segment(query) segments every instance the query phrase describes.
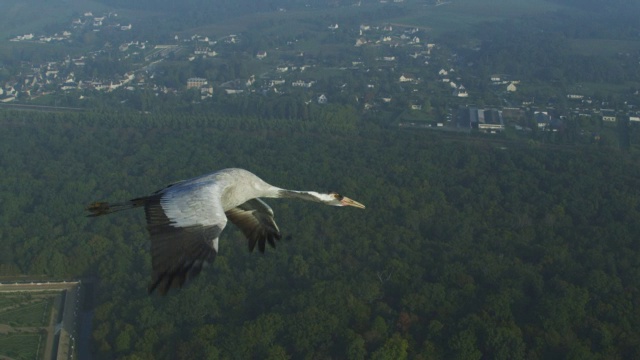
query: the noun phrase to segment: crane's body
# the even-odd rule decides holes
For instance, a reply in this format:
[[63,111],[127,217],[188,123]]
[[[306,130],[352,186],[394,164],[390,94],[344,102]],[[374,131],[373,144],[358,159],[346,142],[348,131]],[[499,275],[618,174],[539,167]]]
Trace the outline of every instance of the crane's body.
[[264,252],[266,242],[275,248],[275,240],[281,239],[281,234],[274,220],[272,209],[259,198],[296,198],[338,206],[352,206],[364,209],[364,205],[335,193],[320,193],[312,191],[298,191],[279,188],[269,184],[247,170],[231,168],[172,184],[150,195],[125,202],[112,204],[101,202],[91,204],[87,209],[92,213],[88,216],[98,216],[138,207],[145,207],[147,227],[150,234],[153,276],[149,291],[159,288],[159,293],[164,294],[172,287],[182,287],[186,281],[198,275],[204,263],[213,261],[218,251],[218,242],[219,236],[229,220],[241,229],[249,241],[249,249],[253,250],[257,243],[260,251]]

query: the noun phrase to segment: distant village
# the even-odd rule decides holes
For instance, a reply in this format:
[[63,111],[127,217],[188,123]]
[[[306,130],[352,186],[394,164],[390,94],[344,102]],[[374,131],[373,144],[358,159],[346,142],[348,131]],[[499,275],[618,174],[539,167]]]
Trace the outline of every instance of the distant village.
[[[360,105],[363,112],[373,111],[382,106],[392,106],[397,98],[396,91],[402,91],[404,111],[415,114],[409,118],[419,118],[433,91],[453,98],[448,115],[430,122],[403,120],[398,125],[408,127],[454,127],[460,129],[476,129],[487,132],[499,132],[505,129],[505,118],[521,118],[524,111],[528,111],[538,129],[554,131],[563,128],[563,119],[571,115],[597,118],[605,122],[615,122],[622,118],[631,122],[640,123],[640,111],[633,103],[622,109],[607,108],[603,102],[578,93],[566,93],[567,101],[571,104],[569,113],[560,113],[529,100],[523,100],[515,104],[511,101],[503,100],[508,105],[487,107],[475,106],[474,93],[465,86],[465,80],[456,69],[455,56],[439,55],[440,47],[428,39],[427,32],[421,28],[390,24],[378,25],[360,24],[358,28],[346,30],[352,35],[349,46],[356,48],[372,47],[379,56],[366,59],[359,57],[331,64],[308,60],[304,51],[296,50],[295,43],[286,44],[295,54],[295,62],[279,48],[259,50],[250,56],[270,70],[246,78],[220,82],[202,76],[189,78],[181,86],[171,87],[156,81],[155,67],[168,58],[192,62],[198,59],[209,59],[226,55],[242,45],[242,35],[230,34],[214,39],[196,34],[183,38],[177,35],[166,44],[152,44],[147,41],[131,41],[115,44],[106,41],[103,49],[44,63],[29,63],[0,86],[0,103],[29,102],[46,95],[62,93],[75,95],[79,100],[102,92],[150,90],[154,92],[179,94],[186,91],[198,91],[202,102],[219,94],[242,96],[251,93],[271,93],[280,94],[302,92],[307,98],[306,102],[330,103],[334,97],[345,95],[343,89],[353,85],[345,83],[336,88],[319,87],[317,83],[327,69],[353,73],[365,83],[349,92]],[[94,14],[86,11],[81,17],[73,19],[66,30],[52,34],[25,34],[12,37],[7,41],[39,43],[72,42],[89,32],[97,33],[132,32],[135,26],[128,22],[120,22],[117,13]],[[124,73],[99,78],[85,74],[83,68],[88,60],[95,60],[113,54],[116,48],[118,56],[113,61],[130,61],[134,66]],[[505,74],[495,74],[486,80],[494,91],[502,96],[516,93],[522,81]],[[511,122],[516,130],[532,130],[529,123]],[[329,33],[340,31],[340,23],[329,23],[324,30]]]

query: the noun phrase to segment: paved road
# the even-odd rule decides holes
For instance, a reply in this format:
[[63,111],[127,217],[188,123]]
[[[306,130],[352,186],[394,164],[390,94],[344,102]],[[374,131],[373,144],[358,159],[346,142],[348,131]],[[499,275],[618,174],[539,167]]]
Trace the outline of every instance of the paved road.
[[10,292],[41,291],[54,290],[58,291],[63,290],[68,290],[77,286],[80,282],[75,281],[73,282],[60,282],[20,283],[0,283],[0,292]]

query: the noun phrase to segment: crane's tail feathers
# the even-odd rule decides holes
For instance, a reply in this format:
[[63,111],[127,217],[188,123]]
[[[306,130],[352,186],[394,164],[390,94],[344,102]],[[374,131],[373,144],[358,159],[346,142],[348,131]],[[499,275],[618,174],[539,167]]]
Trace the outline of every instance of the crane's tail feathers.
[[86,210],[90,212],[89,217],[94,217],[108,214],[125,210],[136,208],[145,205],[145,198],[140,198],[138,199],[134,199],[126,202],[120,203],[113,203],[111,204],[107,202],[95,202],[87,206]]

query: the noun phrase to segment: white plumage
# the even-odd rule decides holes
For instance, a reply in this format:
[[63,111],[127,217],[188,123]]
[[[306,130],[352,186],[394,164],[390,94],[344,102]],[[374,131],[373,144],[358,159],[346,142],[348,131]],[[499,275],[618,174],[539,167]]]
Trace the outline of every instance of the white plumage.
[[212,262],[217,253],[219,236],[229,220],[241,229],[247,238],[251,252],[257,243],[260,251],[264,252],[266,242],[275,248],[275,240],[281,239],[281,234],[274,220],[273,210],[261,198],[295,198],[323,203],[335,206],[350,206],[365,208],[362,204],[334,192],[322,193],[311,191],[299,191],[283,189],[270,185],[252,173],[243,169],[231,168],[172,184],[150,195],[125,202],[112,204],[101,202],[91,204],[87,209],[92,213],[88,216],[98,216],[137,207],[144,207],[150,236],[153,274],[149,292],[157,289],[163,296],[171,287],[182,287],[184,283],[199,274],[205,261]]

